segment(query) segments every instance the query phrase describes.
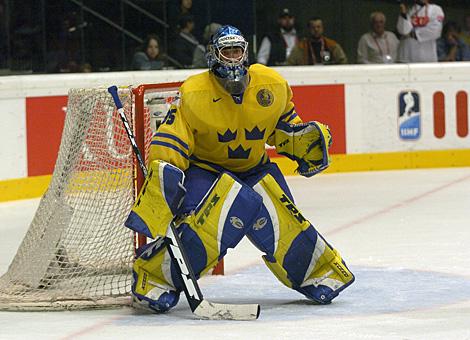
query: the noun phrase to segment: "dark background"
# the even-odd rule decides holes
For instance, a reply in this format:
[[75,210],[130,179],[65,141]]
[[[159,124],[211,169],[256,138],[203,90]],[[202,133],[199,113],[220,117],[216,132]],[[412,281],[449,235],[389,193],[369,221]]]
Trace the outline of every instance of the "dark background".
[[[0,75],[34,73],[81,72],[81,65],[88,63],[94,72],[129,70],[133,55],[147,34],[156,33],[161,39],[162,49],[165,53],[176,31],[176,19],[179,1],[174,0],[0,0]],[[325,35],[339,42],[343,47],[351,63],[355,62],[357,43],[361,35],[369,30],[369,16],[372,11],[381,10],[387,17],[387,29],[394,32],[398,9],[397,0],[319,0],[315,1],[273,0],[193,0],[192,12],[196,25],[195,35],[201,40],[204,26],[211,22],[234,25],[240,28],[250,42],[250,57],[253,61],[256,49],[263,34],[275,29],[279,10],[287,6],[296,17],[296,26],[300,35],[304,34],[307,21],[311,16],[319,16],[324,19]],[[470,14],[470,1],[456,0],[434,1],[443,8],[447,18],[462,23],[464,15]],[[59,61],[64,59],[76,61],[76,65],[68,65],[64,68]],[[155,20],[141,12],[146,12],[159,19]]]

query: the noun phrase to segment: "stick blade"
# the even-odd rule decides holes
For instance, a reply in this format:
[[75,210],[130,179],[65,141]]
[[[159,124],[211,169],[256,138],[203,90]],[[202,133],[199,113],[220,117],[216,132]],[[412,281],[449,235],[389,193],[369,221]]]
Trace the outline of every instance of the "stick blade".
[[260,305],[256,304],[226,304],[214,303],[203,300],[194,311],[194,314],[202,319],[217,320],[235,320],[244,321],[255,320],[259,317],[260,311]]

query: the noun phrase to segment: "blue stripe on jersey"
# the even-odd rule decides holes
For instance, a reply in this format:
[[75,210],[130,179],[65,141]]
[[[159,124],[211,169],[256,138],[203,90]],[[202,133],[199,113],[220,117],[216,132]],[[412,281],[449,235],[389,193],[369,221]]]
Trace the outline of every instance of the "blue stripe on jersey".
[[282,115],[281,116],[279,119],[279,121],[283,120],[293,113],[295,109],[296,108],[292,108],[290,111]]
[[166,147],[174,150],[181,154],[184,158],[189,160],[189,157],[186,152],[174,145],[169,143],[158,141],[152,141],[151,144]]
[[166,133],[157,132],[154,136],[155,137],[159,137],[171,139],[175,141],[185,148],[187,150],[189,150],[189,146],[179,138],[173,135]]

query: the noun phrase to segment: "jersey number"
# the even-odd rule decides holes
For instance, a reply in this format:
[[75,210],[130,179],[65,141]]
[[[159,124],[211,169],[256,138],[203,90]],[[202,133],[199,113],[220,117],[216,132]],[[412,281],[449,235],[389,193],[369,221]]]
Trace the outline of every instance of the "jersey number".
[[175,115],[173,114],[178,110],[174,109],[170,109],[167,114],[165,118],[163,123],[168,125],[172,125],[175,119]]

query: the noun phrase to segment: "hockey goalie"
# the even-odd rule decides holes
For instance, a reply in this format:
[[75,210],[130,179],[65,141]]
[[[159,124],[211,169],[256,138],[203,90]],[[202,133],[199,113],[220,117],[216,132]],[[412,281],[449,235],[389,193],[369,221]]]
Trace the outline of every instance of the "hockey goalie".
[[[262,252],[265,264],[281,282],[319,304],[328,304],[344,289],[353,283],[354,277],[337,250],[324,239],[296,206],[286,181],[275,163],[271,163],[265,149],[265,144],[275,145],[276,151],[297,162],[299,175],[310,177],[325,169],[329,163],[330,132],[327,126],[315,121],[303,123],[294,108],[291,90],[285,79],[273,70],[260,64],[247,65],[247,42],[239,30],[231,26],[223,26],[212,36],[207,53],[208,71],[189,77],[180,88],[180,98],[173,104],[151,142],[149,173],[125,226],[152,238],[165,237],[169,223],[177,216],[177,230],[197,279],[208,271],[246,236]],[[178,303],[182,285],[164,243],[161,238],[140,248],[134,265],[132,290],[134,302],[159,313],[167,311]]]

